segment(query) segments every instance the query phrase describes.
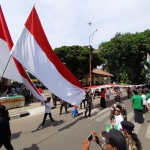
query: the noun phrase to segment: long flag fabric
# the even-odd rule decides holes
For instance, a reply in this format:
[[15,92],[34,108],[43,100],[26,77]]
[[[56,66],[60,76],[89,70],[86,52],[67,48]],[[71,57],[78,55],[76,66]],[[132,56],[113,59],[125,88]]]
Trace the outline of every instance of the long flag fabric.
[[35,9],[35,7],[34,6],[17,40],[12,49],[11,54],[29,71],[36,77],[53,93],[63,100],[73,105],[79,105],[83,98],[85,94],[85,92],[81,84],[60,60],[54,52],[51,47],[48,41],[40,21],[37,13]]
[[[11,59],[6,69],[6,71],[4,75],[4,77],[18,81],[22,81],[30,91],[35,97],[41,100],[45,100],[44,99],[40,93],[39,93],[30,79],[22,65],[14,58],[12,56]],[[4,72],[4,69],[7,63],[10,56],[10,51],[13,46],[13,43],[7,26],[2,10],[1,5],[0,8],[0,52],[1,56],[0,63],[0,72],[1,74],[3,70]]]
[[[5,35],[9,32],[8,31],[5,25],[6,25],[2,11],[1,6],[0,7],[0,76],[2,76],[2,73],[3,77],[13,80],[17,81],[21,81],[22,83],[22,79],[15,65],[15,63],[14,63],[12,58],[10,58],[10,50],[8,49],[11,49],[12,43],[9,33],[8,35]],[[7,64],[8,62],[8,66]],[[5,69],[6,67],[6,71]],[[3,75],[3,73],[3,71],[4,73]]]

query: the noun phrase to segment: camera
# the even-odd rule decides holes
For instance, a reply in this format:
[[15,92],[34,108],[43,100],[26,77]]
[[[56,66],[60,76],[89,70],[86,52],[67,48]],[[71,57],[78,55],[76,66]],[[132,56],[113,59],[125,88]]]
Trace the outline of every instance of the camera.
[[93,134],[91,134],[88,136],[88,140],[91,141],[93,140]]

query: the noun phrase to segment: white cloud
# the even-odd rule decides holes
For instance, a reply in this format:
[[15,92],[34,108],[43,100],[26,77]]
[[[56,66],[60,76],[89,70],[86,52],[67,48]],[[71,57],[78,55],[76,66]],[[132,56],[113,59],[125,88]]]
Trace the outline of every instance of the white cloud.
[[[89,34],[90,35],[97,29],[99,30],[95,34],[92,43],[92,47],[98,48],[98,45],[102,42],[110,40],[114,36],[116,32],[120,32],[124,33],[129,32],[135,33],[136,32],[141,32],[149,28],[150,24],[150,10],[149,8],[150,4],[150,0],[88,0],[36,0],[36,4],[35,6],[45,31],[48,39],[50,43],[53,48],[58,47],[65,45],[88,45]],[[23,1],[19,0],[1,0],[0,4],[1,4],[5,18],[11,34],[13,41],[15,41],[23,26],[35,2],[35,0],[27,0]],[[94,23],[90,26],[87,24],[90,20]]]

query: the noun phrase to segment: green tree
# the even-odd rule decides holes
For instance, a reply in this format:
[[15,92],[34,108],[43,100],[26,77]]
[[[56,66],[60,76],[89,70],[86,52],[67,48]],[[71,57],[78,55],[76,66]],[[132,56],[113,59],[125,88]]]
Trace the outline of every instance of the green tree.
[[[57,48],[54,49],[55,52],[60,59],[68,68],[78,79],[82,79],[88,72],[89,74],[89,48],[86,46],[82,46],[75,45],[71,46],[64,46]],[[97,65],[101,65],[102,63],[99,58],[97,53],[93,53],[95,52],[95,49],[91,47],[92,59],[92,68],[96,68]]]
[[104,42],[98,46],[101,50],[99,53],[99,57],[103,58],[104,69],[111,73],[115,76],[114,79],[116,81],[126,83],[140,83],[144,81],[145,79],[144,64],[146,64],[146,58],[147,52],[150,52],[150,30],[146,30],[146,31],[139,33],[132,34],[130,33],[120,34],[122,33],[117,33],[111,40],[107,42]]

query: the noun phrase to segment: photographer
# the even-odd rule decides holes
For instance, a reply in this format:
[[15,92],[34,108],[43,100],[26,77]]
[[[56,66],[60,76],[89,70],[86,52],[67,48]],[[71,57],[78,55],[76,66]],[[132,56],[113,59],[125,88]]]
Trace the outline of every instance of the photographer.
[[[103,150],[126,150],[126,142],[124,137],[122,133],[119,131],[113,128],[107,133],[108,132],[104,131],[101,133],[99,134],[103,135],[103,139],[99,139],[96,133],[94,132],[92,132],[93,138],[92,140],[96,142],[101,148]],[[82,150],[89,150],[90,146],[90,140],[86,139],[86,140],[82,142]],[[106,134],[103,134],[104,133]]]

